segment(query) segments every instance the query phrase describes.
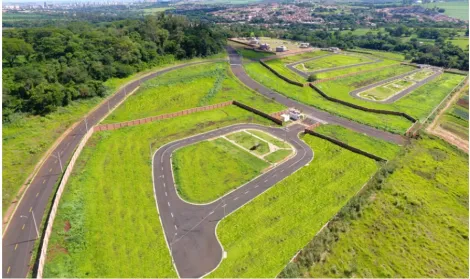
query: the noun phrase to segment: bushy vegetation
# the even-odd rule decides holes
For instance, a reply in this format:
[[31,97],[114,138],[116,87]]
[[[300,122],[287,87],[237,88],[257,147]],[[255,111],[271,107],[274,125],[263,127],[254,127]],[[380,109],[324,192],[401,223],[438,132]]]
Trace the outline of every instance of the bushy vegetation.
[[202,142],[184,147],[174,152],[173,157],[173,170],[178,193],[184,200],[197,203],[205,203],[213,201],[230,191],[244,184],[261,174],[262,170],[268,167],[269,163],[257,157],[252,155],[223,138],[219,138],[214,140]]
[[258,63],[253,63],[245,66],[245,68],[250,77],[268,88],[288,97],[329,112],[333,114],[388,131],[403,134],[411,125],[410,121],[398,116],[383,115],[370,113],[347,107],[327,100],[321,96],[310,87],[300,87],[283,82],[276,76],[267,69]]
[[[221,109],[197,113],[185,116],[107,132],[99,132],[92,137],[79,158],[78,163],[65,189],[54,224],[53,232],[48,247],[48,256],[43,277],[176,277],[165,241],[157,212],[153,191],[150,151],[154,151],[164,144],[178,139],[231,124],[247,121],[253,114],[234,106],[230,106]],[[264,124],[270,124],[264,119],[254,115],[254,122]],[[151,143],[152,150],[148,150]]]
[[468,139],[469,133],[469,115],[468,100],[469,102],[468,93],[468,84],[462,91],[463,93],[457,102],[455,103],[447,110],[439,121],[439,125],[443,128],[452,133],[463,139]]
[[295,173],[278,183],[270,189],[224,219],[218,225],[217,234],[227,254],[227,258],[223,259],[219,267],[208,276],[215,278],[226,277],[232,278],[243,277],[274,277],[281,271],[295,253],[311,240],[321,228],[361,187],[378,168],[374,161],[365,157],[349,151],[322,139],[307,135],[303,139],[315,151],[315,157],[312,162]]
[[320,125],[319,127],[315,128],[315,132],[328,136],[341,141],[351,146],[358,148],[367,152],[388,160],[392,159],[400,152],[401,148],[399,145],[375,138],[371,137],[365,135],[337,125]]
[[127,99],[125,103],[115,110],[104,122],[108,123],[121,122],[178,111],[195,107],[218,103],[231,100],[236,100],[249,105],[266,112],[273,112],[282,110],[284,107],[244,86],[232,73],[227,62],[219,63],[205,64],[186,67],[183,71],[173,71],[157,77],[142,84],[141,89]]
[[408,147],[405,154],[383,167],[374,179],[360,195],[349,202],[332,222],[304,248],[294,261],[285,268],[280,277],[417,277],[468,277],[468,156],[441,140],[425,136]]
[[222,51],[225,44],[225,36],[213,26],[191,22],[182,17],[159,14],[155,16],[148,16],[143,20],[130,20],[114,22],[98,27],[83,22],[71,23],[65,27],[46,27],[34,29],[6,29],[3,35],[3,114],[4,121],[8,121],[13,112],[24,112],[43,115],[51,112],[62,106],[68,106],[73,100],[105,95],[107,91],[103,82],[112,77],[126,77],[136,72],[178,59],[191,58],[198,56],[208,56]]

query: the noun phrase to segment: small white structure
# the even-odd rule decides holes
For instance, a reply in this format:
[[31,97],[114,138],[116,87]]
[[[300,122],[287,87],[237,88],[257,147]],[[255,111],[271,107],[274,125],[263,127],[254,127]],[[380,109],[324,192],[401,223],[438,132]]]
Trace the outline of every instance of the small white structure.
[[270,50],[270,45],[266,43],[262,43],[262,45],[261,43],[259,49],[262,50]]
[[300,43],[300,48],[308,48],[310,46],[309,43]]
[[276,52],[283,52],[287,51],[287,47],[283,45],[276,47]]
[[255,45],[259,44],[259,40],[255,39],[251,39],[249,43],[250,44]]
[[300,119],[301,118],[301,114],[299,110],[293,109],[289,109],[289,115],[290,119],[294,120],[295,121]]
[[288,114],[281,114],[281,118],[283,122],[288,122],[290,119],[290,115]]

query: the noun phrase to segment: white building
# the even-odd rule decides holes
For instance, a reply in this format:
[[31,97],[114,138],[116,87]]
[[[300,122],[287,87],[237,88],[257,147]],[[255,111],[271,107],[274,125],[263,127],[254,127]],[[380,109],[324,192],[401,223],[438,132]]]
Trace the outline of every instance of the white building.
[[283,52],[287,51],[287,47],[283,45],[279,46],[276,47],[276,52]]

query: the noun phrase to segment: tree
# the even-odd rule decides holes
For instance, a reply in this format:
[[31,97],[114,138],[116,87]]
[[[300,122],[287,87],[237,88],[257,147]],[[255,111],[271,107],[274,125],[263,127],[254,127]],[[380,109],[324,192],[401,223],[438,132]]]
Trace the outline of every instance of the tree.
[[309,75],[307,80],[310,82],[314,82],[314,81],[318,80],[318,78],[316,74],[312,74],[310,75]]
[[15,61],[16,61],[17,57],[21,55],[25,56],[26,59],[29,60],[30,55],[34,53],[33,47],[28,43],[26,43],[23,39],[13,38],[6,38],[4,37],[2,41],[3,44],[2,51],[3,58],[7,60],[9,64],[10,67],[13,67]]

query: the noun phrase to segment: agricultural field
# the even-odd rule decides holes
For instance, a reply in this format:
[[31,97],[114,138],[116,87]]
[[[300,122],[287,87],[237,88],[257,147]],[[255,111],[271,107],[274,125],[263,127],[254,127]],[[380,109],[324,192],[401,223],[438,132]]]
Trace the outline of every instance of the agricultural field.
[[346,66],[368,62],[373,61],[369,58],[364,56],[356,55],[337,54],[321,58],[296,65],[295,68],[299,70],[307,72],[318,71],[342,66]]
[[330,224],[330,229],[323,234],[316,237],[298,259],[297,263],[290,264],[285,271],[289,276],[321,278],[329,277],[410,278],[467,278],[469,265],[468,232],[469,219],[468,204],[468,155],[458,150],[442,140],[432,137],[425,136],[408,147],[404,155],[399,157],[386,171],[388,177],[384,178],[346,210],[342,211],[342,217]]
[[370,176],[379,168],[376,162],[363,156],[351,152],[329,142],[306,134],[302,139],[314,150],[315,158],[311,163],[285,179],[263,194],[253,200],[221,221],[217,228],[217,235],[227,253],[227,258],[222,260],[220,265],[209,277],[219,278],[226,277],[234,278],[239,277],[276,277],[295,253],[311,240],[321,228],[368,180]]
[[451,17],[457,18],[463,20],[469,20],[469,2],[467,1],[453,1],[449,2],[442,2],[434,3],[436,2],[423,4],[422,5],[427,8],[432,8],[436,7],[445,9],[445,14]]
[[385,159],[390,160],[397,156],[403,148],[399,145],[375,138],[367,136],[363,134],[348,129],[341,126],[327,124],[329,125],[320,125],[319,127],[315,128],[315,132],[328,136],[341,141],[349,145],[360,149]]
[[457,38],[456,38],[448,40],[448,41],[464,50],[464,51],[468,51],[469,49],[469,38],[467,37],[459,38],[461,37]]
[[[230,191],[244,184],[265,172],[274,164],[284,159],[292,153],[291,147],[279,140],[261,131],[251,130],[244,130],[214,139],[183,147],[175,152],[173,156],[173,167],[178,193],[184,200],[195,203],[205,203],[213,201]],[[252,133],[256,131],[256,135]]]
[[138,91],[132,95],[105,120],[104,123],[114,123],[137,119],[173,112],[180,111],[185,109],[213,104],[231,100],[236,100],[250,105],[265,112],[276,112],[284,109],[283,106],[247,88],[234,76],[226,62],[220,62],[187,67],[182,71],[172,71],[144,83]]
[[202,112],[185,116],[112,131],[105,131],[94,134],[80,156],[76,166],[63,194],[49,244],[44,277],[177,277],[166,245],[155,204],[151,172],[151,161],[149,150],[149,144],[154,151],[164,144],[191,135],[242,122],[246,122],[252,117],[254,122],[267,125],[272,123],[235,106],[231,106],[215,110]]
[[372,102],[355,98],[349,94],[352,90],[360,88],[366,85],[391,77],[408,72],[414,69],[409,66],[400,65],[386,68],[370,73],[360,74],[333,81],[328,81],[318,84],[317,87],[330,96],[359,105],[366,107],[380,109],[384,109],[404,112],[416,118],[421,119],[426,118],[429,114],[442,100],[446,96],[464,79],[464,76],[455,74],[444,73],[433,80],[419,87],[412,92],[391,104],[387,104]]
[[309,87],[300,87],[284,82],[280,82],[280,79],[259,63],[252,63],[244,66],[249,76],[266,87],[288,97],[329,112],[333,114],[381,129],[402,134],[412,125],[409,121],[401,117],[396,116],[375,114],[369,113],[344,106],[342,106],[327,100],[319,94]]
[[463,95],[459,98],[457,102],[455,103],[444,113],[439,121],[439,126],[464,140],[468,140],[469,134],[469,108],[468,101],[469,103],[468,90],[468,85],[463,91]]
[[364,98],[376,101],[381,101],[386,100],[404,90],[412,86],[418,82],[432,75],[434,71],[428,70],[423,70],[418,72],[417,72],[403,78],[378,86],[366,91],[359,93],[358,95]]

